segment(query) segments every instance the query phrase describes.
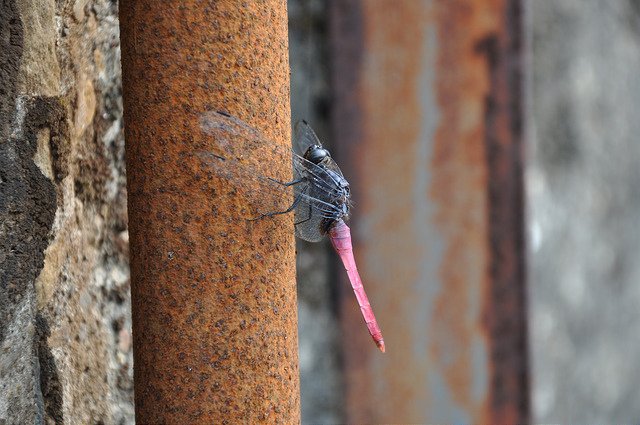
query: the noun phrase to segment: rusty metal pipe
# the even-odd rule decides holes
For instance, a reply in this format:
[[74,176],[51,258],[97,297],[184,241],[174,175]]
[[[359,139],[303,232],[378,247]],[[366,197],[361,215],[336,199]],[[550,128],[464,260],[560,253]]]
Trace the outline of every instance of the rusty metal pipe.
[[381,1],[335,0],[330,5],[337,156],[350,183],[356,207],[351,221],[356,259],[380,324],[385,332],[387,356],[377,356],[368,346],[348,291],[342,299],[347,423],[520,423],[528,421],[529,405],[527,362],[522,163],[523,128],[522,67],[522,0]]
[[[295,275],[295,253],[292,217],[249,223],[234,216],[247,200],[234,195],[233,183],[217,177],[205,163],[195,160],[193,152],[221,149],[217,139],[202,129],[202,117],[211,111],[223,110],[239,117],[285,148],[290,145],[289,79],[286,2],[282,0],[246,1],[235,0],[162,2],[141,0],[120,2],[120,7],[131,264],[136,418],[139,423],[299,423],[299,393]],[[244,158],[255,163],[267,162],[274,175],[286,180],[291,174],[291,164],[264,156],[252,159],[253,152],[243,152]]]

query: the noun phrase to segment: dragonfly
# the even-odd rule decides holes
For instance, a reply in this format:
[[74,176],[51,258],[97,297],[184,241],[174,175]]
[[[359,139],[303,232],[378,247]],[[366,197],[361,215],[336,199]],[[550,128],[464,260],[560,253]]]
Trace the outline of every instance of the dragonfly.
[[[258,130],[236,117],[221,111],[209,111],[202,115],[200,120],[201,130],[215,138],[221,152],[199,151],[198,155],[220,176],[228,180],[240,195],[248,197],[258,210],[258,214],[245,219],[252,221],[266,219],[293,212],[295,216],[295,233],[297,237],[310,242],[317,242],[328,236],[335,251],[342,261],[369,333],[379,349],[384,353],[385,347],[383,336],[366,293],[355,262],[350,229],[345,222],[349,217],[351,205],[350,185],[329,152],[322,144],[310,125],[304,120],[297,123],[294,130],[294,148],[287,152],[271,141],[265,139]],[[261,159],[274,157],[278,160],[293,160],[293,180],[285,182],[265,175],[259,168]],[[251,158],[258,158],[258,164],[248,164],[244,162],[247,150],[252,151]]]

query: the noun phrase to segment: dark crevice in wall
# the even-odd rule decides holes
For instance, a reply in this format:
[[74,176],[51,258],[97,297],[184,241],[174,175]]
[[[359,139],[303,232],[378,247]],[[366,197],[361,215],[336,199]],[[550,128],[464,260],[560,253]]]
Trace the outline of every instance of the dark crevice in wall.
[[50,329],[47,321],[42,315],[36,314],[36,351],[38,355],[40,374],[40,386],[44,404],[44,410],[46,414],[46,419],[52,421],[56,424],[64,424],[63,411],[63,398],[62,389],[55,360],[47,341],[50,334]]
[[[58,146],[69,141],[69,136],[65,118],[65,109],[59,98],[36,97],[28,100],[18,107],[26,109],[25,118],[18,136],[7,139],[0,147],[0,167],[3,171],[3,183],[0,187],[0,215],[6,226],[0,240],[0,248],[5,254],[0,275],[0,281],[5,296],[15,300],[23,295],[26,290],[30,288],[43,266],[44,252],[48,245],[50,232],[56,209],[56,192],[54,184],[43,175],[33,160],[37,147],[37,135],[43,129],[49,129],[50,138],[49,143]],[[63,167],[54,163],[54,170],[60,177],[66,172]],[[58,151],[59,147],[51,146]]]

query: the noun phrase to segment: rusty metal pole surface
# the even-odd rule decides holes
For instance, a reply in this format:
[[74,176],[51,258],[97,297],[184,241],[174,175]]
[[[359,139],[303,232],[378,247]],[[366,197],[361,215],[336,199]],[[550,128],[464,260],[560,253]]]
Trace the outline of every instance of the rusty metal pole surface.
[[351,1],[332,1],[331,26],[335,103],[334,116],[339,159],[356,200],[351,223],[354,233],[354,249],[366,288],[385,336],[387,354],[383,356],[373,350],[345,281],[341,306],[345,338],[346,410],[349,423],[523,423],[529,415],[527,366],[522,165],[522,13],[520,0],[465,1]]
[[[120,2],[120,8],[130,230],[136,419],[140,423],[299,423],[299,392],[295,274],[295,253],[292,217],[250,222],[235,215],[246,207],[246,199],[237,196],[232,182],[219,178],[206,163],[195,159],[194,152],[225,149],[202,128],[202,118],[212,111],[224,110],[251,124],[267,138],[290,150],[290,108],[286,2],[282,0],[248,1],[168,1],[138,0]],[[243,158],[258,167],[266,163],[274,175],[285,180],[291,177],[291,164],[268,157],[254,158],[254,152],[242,152]]]

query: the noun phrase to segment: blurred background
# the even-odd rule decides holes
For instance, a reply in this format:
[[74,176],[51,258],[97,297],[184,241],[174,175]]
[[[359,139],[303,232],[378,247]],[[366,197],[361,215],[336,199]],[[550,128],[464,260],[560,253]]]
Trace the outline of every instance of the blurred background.
[[[386,342],[387,354],[380,354],[368,335],[344,271],[327,243],[297,243],[302,423],[634,423],[640,418],[640,337],[640,284],[640,166],[640,0],[497,0],[493,1],[379,0],[288,0],[292,122],[305,117],[333,153],[352,187],[355,204],[351,220],[356,260]],[[108,0],[51,1],[17,0],[0,4],[0,265],[2,289],[0,293],[0,423],[134,423],[129,268],[120,59],[117,1]]]
[[640,122],[637,117],[640,92],[640,1],[531,1],[528,6],[532,48],[529,72],[531,109],[529,113],[530,129],[526,167],[529,314],[532,405],[533,418],[542,422],[636,422],[640,416],[639,395],[640,370],[636,361],[640,356],[640,340],[637,329],[640,318],[640,268],[637,260],[640,252],[640,231],[637,225],[640,214],[640,175],[638,164],[640,157]]
[[[636,330],[640,319],[640,269],[635,259],[640,251],[639,210],[640,108],[640,2],[632,0],[597,1],[451,2],[409,1],[334,2],[289,0],[293,118],[306,117],[334,150],[353,189],[356,203],[351,225],[356,235],[356,258],[387,343],[387,355],[379,355],[360,324],[356,304],[341,275],[342,271],[327,245],[299,244],[299,328],[303,423],[372,422],[478,422],[502,414],[541,422],[637,422],[640,345]],[[506,257],[486,237],[493,225],[517,232],[521,224],[526,245],[516,240],[507,250],[525,275],[514,273],[503,283],[521,287],[523,295],[504,295],[485,280]],[[510,162],[523,177],[523,187],[486,169],[502,166],[490,161],[486,138],[493,137],[521,152],[496,160]],[[524,347],[513,330],[488,330],[486,315],[493,314],[510,323],[522,320],[528,339]],[[504,108],[486,113],[488,92],[501,91],[499,78],[509,79]],[[489,213],[493,205],[515,207],[526,219]],[[502,394],[500,379],[513,380],[507,395]],[[521,311],[511,309],[516,303],[527,300]],[[498,127],[492,137],[486,126]]]

